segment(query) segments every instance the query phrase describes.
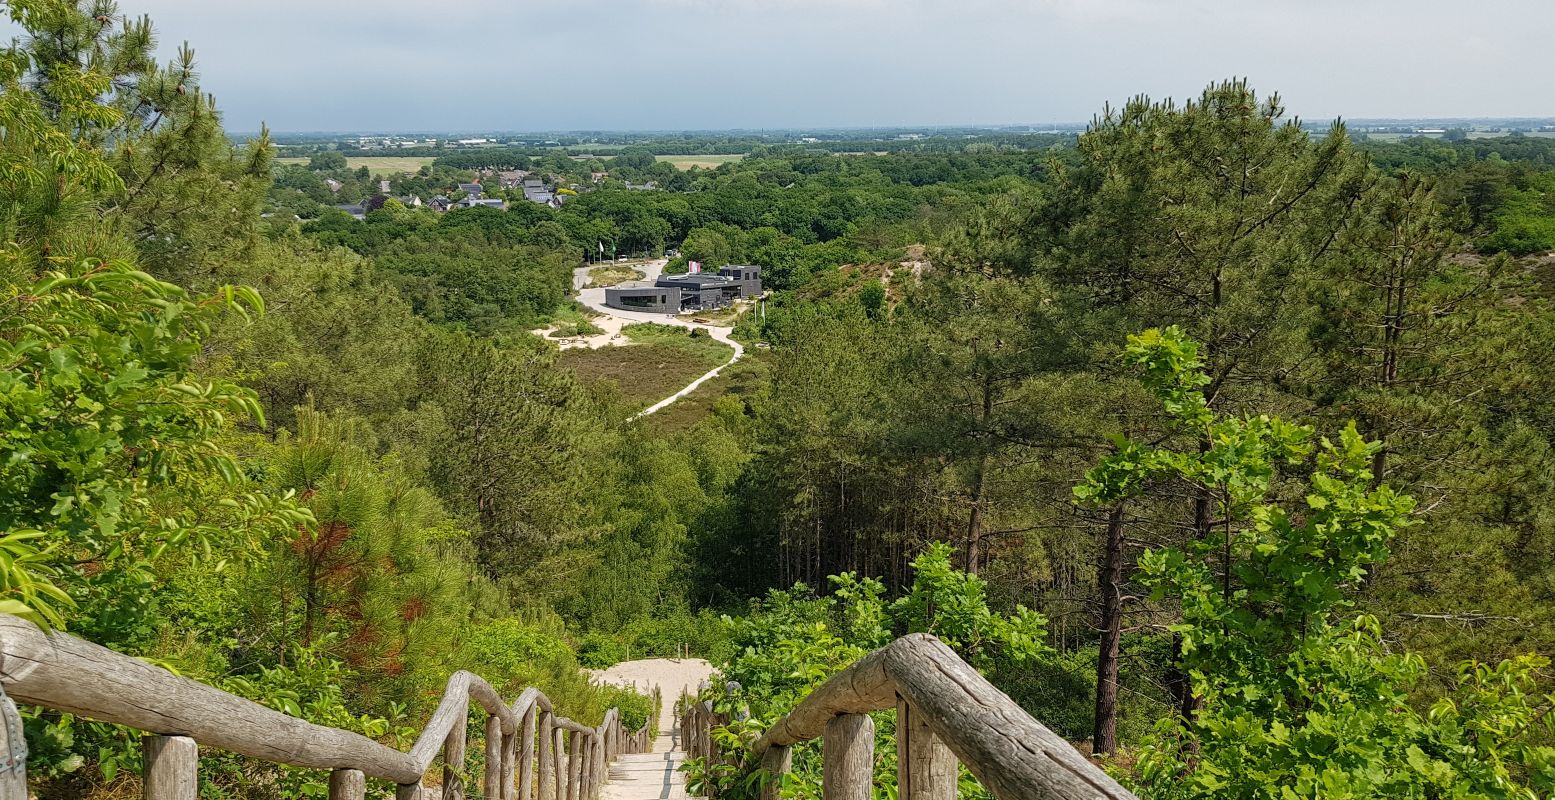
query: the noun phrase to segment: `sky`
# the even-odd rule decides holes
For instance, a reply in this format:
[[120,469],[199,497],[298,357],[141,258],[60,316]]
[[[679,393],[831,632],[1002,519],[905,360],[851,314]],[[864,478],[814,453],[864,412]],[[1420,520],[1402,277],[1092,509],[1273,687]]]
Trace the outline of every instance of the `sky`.
[[214,94],[231,131],[255,131],[263,121],[276,131],[519,131],[780,128],[1085,122],[1103,107],[1138,94],[1185,99],[1217,80],[1244,75],[1260,93],[1278,91],[1292,112],[1310,120],[1335,118],[1555,116],[1555,64],[1548,34],[1555,29],[1553,0],[1054,0],[263,0],[119,0],[122,13],[151,14],[165,55],[187,40],[195,49],[205,90]]

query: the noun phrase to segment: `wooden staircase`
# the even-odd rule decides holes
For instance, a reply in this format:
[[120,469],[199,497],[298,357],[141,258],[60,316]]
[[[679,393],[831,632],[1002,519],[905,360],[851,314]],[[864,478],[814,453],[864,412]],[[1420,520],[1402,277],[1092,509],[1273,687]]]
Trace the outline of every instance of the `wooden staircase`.
[[609,778],[601,794],[601,800],[683,800],[690,797],[686,789],[684,775],[679,771],[687,754],[679,746],[677,736],[661,735],[656,740],[650,752],[622,755],[610,767]]
[[[716,709],[706,684],[697,697],[683,696],[675,709],[673,732],[654,738],[651,719],[635,732],[624,729],[617,709],[608,710],[599,726],[588,727],[560,716],[543,693],[532,687],[508,703],[484,680],[466,671],[451,676],[440,705],[408,753],[348,731],[315,725],[63,633],[47,634],[17,616],[0,617],[0,800],[27,800],[26,750],[15,700],[146,731],[144,782],[146,800],[197,800],[199,748],[212,747],[289,766],[329,770],[329,800],[364,800],[369,779],[393,783],[396,800],[465,800],[464,770],[471,703],[485,711],[482,786],[484,800],[679,800],[688,796],[680,766],[689,757],[718,762],[731,756],[713,746],[712,731],[731,720]],[[734,760],[765,771],[761,800],[778,800],[778,776],[791,770],[794,745],[822,738],[824,800],[872,800],[874,787],[874,712],[896,711],[898,800],[955,800],[961,764],[999,800],[1138,800],[1061,738],[1045,728],[936,638],[914,633],[872,653],[827,680]],[[440,784],[428,787],[423,780],[440,753],[443,764]]]
[[[365,800],[368,780],[392,782],[397,800],[464,800],[468,725],[472,702],[485,712],[482,785],[484,800],[594,800],[607,778],[610,764],[622,756],[651,749],[652,718],[635,732],[623,728],[618,709],[609,709],[599,725],[590,727],[560,716],[544,693],[532,687],[508,703],[482,678],[463,670],[450,677],[440,704],[410,752],[403,752],[350,731],[315,725],[64,633],[47,634],[19,617],[0,615],[0,741],[0,800],[27,800],[26,751],[15,700],[145,731],[144,797],[148,800],[197,800],[199,748],[212,747],[288,766],[328,770],[329,800]],[[423,779],[440,753],[443,765],[439,785],[427,787]]]

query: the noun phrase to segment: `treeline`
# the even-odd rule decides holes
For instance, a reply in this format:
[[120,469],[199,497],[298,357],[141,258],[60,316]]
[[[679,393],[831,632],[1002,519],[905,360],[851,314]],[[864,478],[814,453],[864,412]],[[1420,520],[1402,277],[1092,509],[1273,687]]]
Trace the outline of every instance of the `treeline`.
[[[455,669],[473,669],[509,696],[538,684],[570,715],[588,723],[618,704],[639,725],[651,711],[642,695],[592,685],[578,668],[589,652],[585,625],[626,616],[657,621],[640,635],[670,652],[698,623],[678,598],[673,574],[647,584],[619,575],[674,542],[683,526],[657,506],[665,495],[683,500],[668,512],[695,513],[697,458],[630,436],[610,398],[585,392],[538,339],[475,331],[477,321],[509,313],[508,295],[560,298],[565,274],[548,250],[519,265],[488,261],[493,284],[467,294],[407,286],[427,270],[403,262],[386,270],[346,248],[322,245],[265,211],[271,184],[271,147],[265,136],[234,150],[224,136],[187,51],[166,68],[154,65],[150,23],[100,18],[103,5],[42,0],[11,5],[25,36],[5,49],[0,144],[0,274],[4,278],[3,469],[0,473],[4,610],[165,666],[288,713],[408,747]],[[41,797],[107,797],[137,791],[139,733],[41,709],[27,709],[28,773]],[[213,754],[201,771],[205,794],[259,798],[318,796],[319,776]],[[430,235],[405,251],[438,263],[463,262],[461,245]],[[514,244],[484,230],[478,238],[495,248]],[[418,314],[407,296],[447,310]]]
[[[1503,254],[1485,257],[1497,232],[1465,227],[1447,175],[1380,167],[1338,127],[1317,138],[1286,122],[1280,103],[1228,82],[1183,107],[1137,100],[1102,118],[1040,184],[991,199],[940,238],[920,279],[899,266],[834,273],[769,304],[758,334],[771,344],[771,384],[747,401],[753,454],[737,487],[743,525],[697,540],[703,582],[733,598],[841,574],[881,576],[888,591],[907,590],[913,558],[934,542],[952,543],[959,567],[986,580],[995,610],[1024,604],[1046,615],[1053,653],[1038,666],[997,675],[1039,719],[1101,753],[1124,753],[1117,767],[1149,797],[1414,796],[1552,786],[1547,653],[1555,648],[1555,559],[1550,558],[1551,453],[1552,331],[1542,274]],[[817,654],[837,631],[767,630],[784,654]]]

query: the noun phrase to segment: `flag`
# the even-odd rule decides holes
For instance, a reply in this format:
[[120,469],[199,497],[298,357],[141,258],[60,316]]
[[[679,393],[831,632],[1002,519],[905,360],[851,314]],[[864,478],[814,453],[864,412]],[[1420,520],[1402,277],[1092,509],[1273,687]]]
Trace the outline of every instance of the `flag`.
[[604,251],[602,241],[600,241],[596,244],[598,244],[598,250],[602,255]]
[[694,261],[688,261],[688,274],[693,274],[700,273],[702,266],[700,262]]

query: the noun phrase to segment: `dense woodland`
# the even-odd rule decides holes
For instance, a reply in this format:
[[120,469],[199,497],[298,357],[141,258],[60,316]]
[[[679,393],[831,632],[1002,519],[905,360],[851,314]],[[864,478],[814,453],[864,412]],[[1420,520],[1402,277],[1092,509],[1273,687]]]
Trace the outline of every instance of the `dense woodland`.
[[[718,169],[676,170],[653,152],[727,152],[724,139],[687,137],[592,161],[501,149],[444,154],[417,174],[388,176],[394,194],[432,195],[518,167],[578,193],[559,209],[526,202],[440,213],[380,199],[360,222],[331,205],[372,199],[379,180],[330,155],[281,166],[267,134],[234,144],[198,83],[193,51],[157,65],[150,23],[87,0],[10,0],[0,4],[26,33],[0,57],[0,353],[0,612],[19,614],[313,720],[405,745],[454,669],[473,669],[504,690],[536,683],[584,723],[623,703],[634,729],[649,711],[646,698],[589,684],[578,668],[691,648],[740,681],[751,719],[728,730],[731,753],[831,672],[904,631],[935,632],[1040,719],[1149,798],[1539,798],[1554,791],[1555,509],[1555,273],[1555,139],[1353,141],[1341,124],[1316,135],[1291,122],[1282,99],[1233,80],[1181,105],[1137,99],[1102,111],[1081,136],[957,145],[954,136],[887,154],[764,142]],[[631,417],[620,386],[567,366],[555,345],[530,330],[580,315],[569,297],[571,270],[598,247],[764,267],[772,298],[735,328],[754,347],[751,368],[673,424]],[[113,797],[132,790],[139,752],[132,732],[33,708],[26,719],[32,769],[46,797]],[[213,754],[202,797],[322,797],[318,777]],[[754,791],[748,768],[693,765],[693,779],[741,797]],[[816,796],[816,753],[801,752],[789,796]]]

